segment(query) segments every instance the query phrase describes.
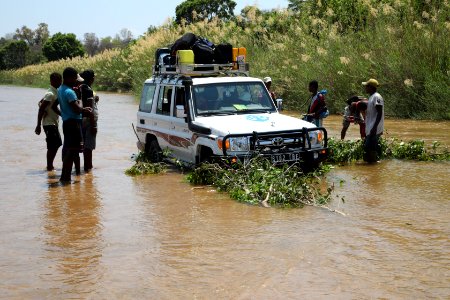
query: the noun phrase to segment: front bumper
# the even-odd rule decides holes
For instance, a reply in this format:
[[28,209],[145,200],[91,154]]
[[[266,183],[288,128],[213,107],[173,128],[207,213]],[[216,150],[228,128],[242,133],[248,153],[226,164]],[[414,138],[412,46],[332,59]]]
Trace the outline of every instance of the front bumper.
[[[223,157],[227,158],[231,157],[235,157],[241,160],[245,160],[258,155],[269,158],[275,164],[279,164],[299,162],[303,165],[316,165],[323,161],[328,157],[329,151],[327,144],[327,132],[325,128],[321,127],[315,128],[304,128],[297,130],[283,131],[263,133],[257,132],[253,132],[249,134],[233,134],[225,136],[222,141]],[[245,153],[230,152],[226,150],[226,140],[234,137],[250,137],[250,151]],[[313,131],[320,131],[323,135],[323,143],[321,147],[313,147],[309,133]],[[284,140],[282,144],[279,143],[280,139]]]

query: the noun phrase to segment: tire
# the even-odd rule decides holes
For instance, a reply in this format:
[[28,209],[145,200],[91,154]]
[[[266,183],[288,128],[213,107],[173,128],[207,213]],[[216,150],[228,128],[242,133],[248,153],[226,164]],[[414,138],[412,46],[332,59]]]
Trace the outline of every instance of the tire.
[[206,147],[202,147],[201,151],[200,152],[200,161],[198,162],[202,163],[206,162],[210,162],[212,161],[212,157],[213,153],[211,149]]
[[154,163],[161,162],[163,158],[162,151],[157,141],[158,140],[153,139],[149,141],[148,140],[145,146],[145,153],[149,160]]

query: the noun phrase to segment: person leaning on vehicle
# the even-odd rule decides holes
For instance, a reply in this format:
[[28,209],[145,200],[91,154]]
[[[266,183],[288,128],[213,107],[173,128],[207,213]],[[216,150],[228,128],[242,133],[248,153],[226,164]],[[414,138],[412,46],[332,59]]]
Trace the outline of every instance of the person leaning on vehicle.
[[46,135],[47,151],[47,170],[50,171],[54,170],[53,162],[59,148],[62,144],[62,142],[58,126],[59,126],[59,117],[60,113],[58,109],[54,107],[55,102],[57,102],[57,89],[60,87],[62,80],[61,74],[57,73],[52,73],[50,76],[50,86],[43,98],[39,104],[39,110],[37,120],[37,125],[35,129],[35,134],[40,135],[42,126]]
[[364,146],[364,152],[365,150],[364,159],[367,162],[376,162],[381,155],[381,146],[379,142],[380,137],[383,133],[384,127],[384,101],[381,95],[377,91],[379,84],[377,80],[373,79],[369,79],[368,81],[361,83],[365,88],[366,92],[370,95],[367,104],[365,123],[366,123],[366,136]]
[[71,178],[72,166],[79,157],[79,153],[83,146],[83,142],[81,128],[82,112],[88,113],[92,112],[92,109],[87,107],[83,108],[81,100],[78,99],[76,94],[72,87],[76,85],[77,81],[83,81],[74,68],[68,67],[63,72],[63,83],[58,90],[58,97],[63,123],[64,142],[63,145],[63,164],[60,182],[70,182]]

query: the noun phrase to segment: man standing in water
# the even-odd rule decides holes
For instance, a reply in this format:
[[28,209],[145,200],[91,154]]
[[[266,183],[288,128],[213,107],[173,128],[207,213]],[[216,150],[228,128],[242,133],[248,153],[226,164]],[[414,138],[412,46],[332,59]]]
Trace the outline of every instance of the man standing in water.
[[61,137],[59,131],[59,111],[54,109],[54,105],[57,99],[57,89],[61,86],[62,78],[59,73],[52,73],[50,76],[50,87],[44,96],[40,103],[37,121],[37,125],[35,129],[35,134],[40,135],[42,126],[46,135],[47,151],[47,170],[50,171],[54,170],[53,162],[59,148],[62,144]]
[[98,97],[94,95],[94,91],[92,89],[92,85],[94,81],[95,75],[93,70],[85,70],[79,75],[84,79],[84,83],[80,87],[81,98],[83,107],[88,107],[92,109],[92,113],[83,113],[82,126],[84,145],[83,155],[84,157],[84,168],[85,172],[89,172],[93,167],[92,162],[92,152],[96,146],[97,125],[98,117],[98,111],[97,107]]
[[75,84],[79,81],[83,81],[74,68],[68,67],[63,72],[63,83],[58,90],[58,96],[63,124],[64,141],[63,150],[63,166],[60,181],[63,182],[70,182],[71,178],[72,166],[76,160],[82,147],[83,142],[81,128],[82,112],[90,113],[93,109],[89,108],[83,108],[81,100],[78,100],[76,93],[72,89]]
[[381,147],[379,141],[384,129],[384,101],[381,95],[377,91],[379,84],[377,80],[373,79],[369,79],[368,81],[361,83],[365,88],[366,92],[370,95],[367,103],[366,118],[365,120],[366,124],[366,136],[364,146],[364,160],[369,163],[376,162],[381,155]]

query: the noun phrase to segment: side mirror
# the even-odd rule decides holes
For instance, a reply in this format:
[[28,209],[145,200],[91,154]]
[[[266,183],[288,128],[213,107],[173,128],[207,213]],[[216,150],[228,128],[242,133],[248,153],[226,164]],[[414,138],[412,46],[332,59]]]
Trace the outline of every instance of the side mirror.
[[276,99],[276,104],[279,111],[283,110],[282,106],[283,100],[284,99]]
[[185,112],[184,106],[182,105],[176,105],[176,117],[179,118],[186,118],[187,116]]

